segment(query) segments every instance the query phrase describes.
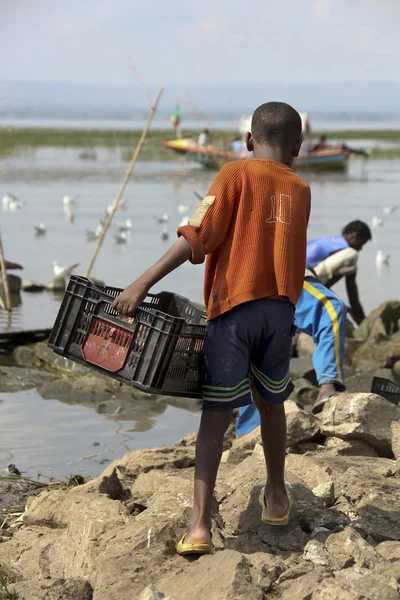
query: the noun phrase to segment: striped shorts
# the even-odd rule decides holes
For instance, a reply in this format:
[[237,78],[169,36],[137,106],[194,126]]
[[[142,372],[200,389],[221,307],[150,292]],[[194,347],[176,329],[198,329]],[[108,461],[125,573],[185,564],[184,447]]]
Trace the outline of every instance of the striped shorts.
[[264,400],[273,403],[280,403],[287,399],[294,387],[290,379],[289,370],[292,347],[292,339],[296,330],[294,323],[294,308],[291,303],[272,299],[265,298],[244,303],[207,322],[204,351],[203,409],[221,411],[247,405],[252,402],[252,384]]

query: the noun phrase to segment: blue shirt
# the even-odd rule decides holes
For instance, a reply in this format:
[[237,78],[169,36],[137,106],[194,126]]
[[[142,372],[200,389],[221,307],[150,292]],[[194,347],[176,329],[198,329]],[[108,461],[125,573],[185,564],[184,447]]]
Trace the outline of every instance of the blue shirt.
[[338,235],[336,236],[329,236],[313,239],[307,242],[307,265],[313,268],[332,254],[338,251],[348,248],[349,244],[343,236]]

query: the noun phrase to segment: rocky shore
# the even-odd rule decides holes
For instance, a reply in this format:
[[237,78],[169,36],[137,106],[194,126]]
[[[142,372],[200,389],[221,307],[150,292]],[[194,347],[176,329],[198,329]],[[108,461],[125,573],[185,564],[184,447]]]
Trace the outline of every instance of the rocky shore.
[[[174,545],[184,532],[191,508],[196,435],[191,434],[173,446],[133,451],[108,466],[100,477],[68,489],[47,489],[30,499],[18,524],[0,537],[0,569],[10,590],[22,600],[180,600],[189,597],[217,600],[245,599],[320,600],[393,600],[400,598],[400,407],[369,391],[373,375],[379,375],[398,382],[400,374],[400,302],[382,304],[356,331],[349,331],[346,350],[348,392],[331,398],[320,415],[314,416],[306,410],[316,393],[310,359],[312,349],[307,339],[299,337],[292,370],[297,386],[286,406],[288,425],[286,480],[295,502],[289,526],[277,528],[262,525],[258,495],[266,477],[259,429],[236,440],[233,429],[228,433],[216,489],[213,518],[213,555],[186,559],[175,554]],[[82,367],[65,363],[61,357],[48,356],[45,345],[38,344],[35,348],[16,351],[17,367],[1,367],[1,385],[9,390],[22,385],[38,386],[40,393],[71,395],[78,393],[97,409],[101,403],[110,404],[120,391],[113,382],[81,371]],[[133,390],[121,388],[126,395],[126,407],[132,400]]]

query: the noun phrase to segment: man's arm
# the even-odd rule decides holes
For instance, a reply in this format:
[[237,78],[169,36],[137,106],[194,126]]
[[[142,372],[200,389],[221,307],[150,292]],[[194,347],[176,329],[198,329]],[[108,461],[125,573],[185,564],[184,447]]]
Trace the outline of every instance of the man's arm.
[[358,288],[356,281],[356,273],[346,276],[346,287],[351,309],[351,314],[354,319],[358,325],[365,319],[365,314],[359,299]]
[[113,308],[122,315],[132,316],[141,302],[145,299],[150,288],[167,275],[185,262],[191,257],[192,251],[188,242],[182,235],[167,252],[151,267],[121,293],[112,304]]

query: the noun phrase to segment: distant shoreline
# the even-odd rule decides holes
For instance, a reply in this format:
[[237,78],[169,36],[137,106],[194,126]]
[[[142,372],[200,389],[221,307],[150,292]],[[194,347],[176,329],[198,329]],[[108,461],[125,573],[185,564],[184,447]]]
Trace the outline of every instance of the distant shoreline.
[[[2,127],[0,131],[0,157],[19,154],[39,147],[72,148],[81,149],[87,151],[102,147],[114,149],[121,152],[121,159],[130,157],[141,135],[141,130],[77,129]],[[400,158],[400,130],[386,129],[377,130],[363,129],[346,129],[329,132],[330,139],[340,142],[358,141],[358,148],[361,142],[365,139],[365,146],[372,149],[371,158]],[[151,160],[168,161],[175,160],[177,155],[163,147],[161,142],[175,138],[175,131],[160,129],[154,129],[149,132],[146,142],[141,154],[141,160],[147,161]],[[212,131],[212,144],[219,149],[228,148],[235,136],[234,129]],[[199,133],[199,129],[185,130],[183,132],[184,137],[196,139]],[[325,131],[313,131],[313,140],[317,139]],[[393,147],[374,147],[383,142],[390,143]]]

